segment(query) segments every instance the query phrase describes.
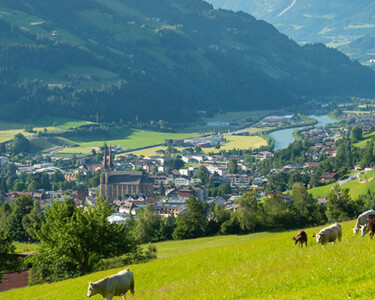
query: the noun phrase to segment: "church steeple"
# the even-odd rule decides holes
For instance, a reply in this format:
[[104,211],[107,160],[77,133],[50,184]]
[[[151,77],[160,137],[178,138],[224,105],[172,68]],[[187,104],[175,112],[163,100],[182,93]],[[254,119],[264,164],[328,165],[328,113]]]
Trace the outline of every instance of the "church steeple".
[[108,147],[104,146],[104,151],[103,164],[103,168],[106,169],[107,167],[107,148]]
[[114,166],[113,165],[113,160],[111,147],[109,147],[109,168],[112,170]]

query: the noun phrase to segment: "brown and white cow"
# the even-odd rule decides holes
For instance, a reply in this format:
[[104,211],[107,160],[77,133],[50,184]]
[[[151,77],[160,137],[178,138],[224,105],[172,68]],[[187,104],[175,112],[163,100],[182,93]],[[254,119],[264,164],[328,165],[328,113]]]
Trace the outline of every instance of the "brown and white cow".
[[370,239],[373,239],[375,228],[375,215],[369,215],[366,220],[366,224],[361,226],[360,232],[361,230],[361,236],[363,237],[368,233],[366,232],[370,232]]
[[127,292],[130,288],[131,293],[134,294],[134,274],[128,269],[124,269],[126,270],[121,271],[114,275],[105,278],[95,282],[90,282],[89,284],[87,296],[88,297],[98,294],[102,295],[106,300],[111,300],[115,296],[122,296],[124,300]]
[[326,243],[331,242],[332,242],[333,245],[335,241],[337,238],[340,242],[341,241],[342,235],[342,229],[340,224],[336,223],[334,224],[329,226],[323,229],[318,233],[313,235],[313,237],[317,237],[316,238],[317,243],[319,243],[324,247]]
[[[356,224],[354,228],[353,229],[353,233],[355,234],[360,230],[362,234],[362,227],[366,225],[366,221],[368,216],[373,215],[375,215],[375,210],[371,209],[371,210],[366,211],[359,215],[357,218]],[[368,232],[367,230],[366,234]]]
[[299,247],[303,248],[303,245],[304,243],[307,248],[307,235],[305,231],[299,231],[296,237],[291,238],[295,241],[295,245],[298,244],[298,248]]

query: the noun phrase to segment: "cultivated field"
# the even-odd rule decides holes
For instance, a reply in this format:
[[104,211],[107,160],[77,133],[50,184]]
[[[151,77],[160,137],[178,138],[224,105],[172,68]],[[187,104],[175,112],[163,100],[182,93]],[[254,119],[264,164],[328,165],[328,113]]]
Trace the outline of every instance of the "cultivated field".
[[243,150],[251,148],[255,149],[260,147],[263,146],[267,146],[267,141],[261,137],[257,136],[242,136],[230,135],[226,135],[225,138],[227,142],[221,145],[220,149],[217,149],[213,147],[209,148],[203,148],[203,149],[205,153],[214,152],[218,152],[221,150],[230,150],[234,148]]
[[[352,221],[343,223],[343,241],[334,245],[328,244],[324,249],[310,236],[320,228],[306,230],[309,240],[307,249],[298,249],[291,239],[297,231],[278,233],[260,233],[248,235],[215,237],[183,241],[166,242],[157,244],[159,259],[147,263],[128,267],[135,273],[135,299],[372,299],[375,293],[373,277],[375,270],[375,254],[372,250],[375,242],[366,237],[353,236],[351,229],[354,225]],[[85,299],[88,282],[98,280],[120,269],[116,269],[56,283],[37,286],[11,291],[0,294],[0,299]],[[102,299],[99,295],[92,299]]]
[[111,131],[106,137],[78,136],[67,139],[62,139],[70,143],[78,145],[81,147],[101,147],[105,141],[109,145],[120,145],[123,149],[127,149],[140,148],[160,144],[164,144],[165,139],[179,139],[186,138],[200,135],[197,133],[184,134],[178,133],[170,133],[158,132],[125,128],[125,129]]
[[21,123],[6,121],[0,121],[0,143],[13,139],[14,135],[20,133],[26,136],[30,136],[36,133],[29,133],[24,131],[25,125],[29,125],[33,126],[33,131],[41,131],[45,128],[49,131],[59,132],[60,131],[81,126],[87,124],[92,123],[87,121],[80,121],[66,118],[54,117],[46,117],[46,118],[35,121],[32,120]]

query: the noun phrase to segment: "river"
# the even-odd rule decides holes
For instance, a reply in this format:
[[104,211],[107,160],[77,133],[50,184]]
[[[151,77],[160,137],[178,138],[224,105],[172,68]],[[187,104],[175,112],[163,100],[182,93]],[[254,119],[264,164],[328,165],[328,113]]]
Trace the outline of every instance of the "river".
[[[302,127],[297,127],[293,128],[283,129],[271,132],[269,135],[273,138],[274,142],[274,150],[284,149],[288,147],[290,143],[291,143],[295,140],[292,135],[295,130],[302,128],[306,126],[300,126]],[[314,118],[319,122],[314,126],[324,126],[330,123],[334,123],[336,121],[325,115],[318,116],[314,115],[309,115],[310,118]]]

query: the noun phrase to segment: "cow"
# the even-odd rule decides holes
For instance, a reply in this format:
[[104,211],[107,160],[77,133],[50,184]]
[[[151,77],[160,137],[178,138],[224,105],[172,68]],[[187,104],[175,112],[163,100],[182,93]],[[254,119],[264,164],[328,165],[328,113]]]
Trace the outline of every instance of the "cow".
[[121,271],[114,275],[105,278],[95,282],[89,282],[87,297],[90,297],[94,295],[99,294],[103,296],[107,300],[111,300],[115,296],[122,296],[123,300],[125,300],[126,293],[130,289],[131,293],[134,294],[134,274],[128,269],[124,269],[126,270]]
[[371,210],[366,211],[361,214],[358,216],[356,224],[354,228],[353,229],[353,233],[356,234],[360,229],[362,235],[362,226],[366,224],[367,217],[370,215],[375,215],[375,210],[371,209]]
[[360,228],[361,233],[361,237],[364,237],[369,231],[370,233],[370,239],[373,239],[375,228],[375,215],[369,215],[366,220],[366,224],[365,225],[361,225],[361,230]]
[[313,237],[317,237],[316,238],[317,243],[322,243],[320,244],[324,247],[326,243],[331,242],[332,242],[333,245],[335,241],[337,238],[340,242],[341,241],[342,235],[342,229],[340,225],[341,224],[336,223],[334,224],[329,226],[323,229],[318,233],[313,235]]
[[297,236],[296,236],[291,239],[295,241],[295,246],[298,242],[298,247],[304,248],[303,247],[304,242],[306,247],[307,247],[307,235],[305,231],[299,231]]

